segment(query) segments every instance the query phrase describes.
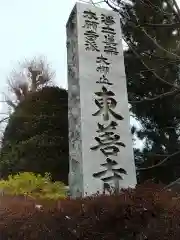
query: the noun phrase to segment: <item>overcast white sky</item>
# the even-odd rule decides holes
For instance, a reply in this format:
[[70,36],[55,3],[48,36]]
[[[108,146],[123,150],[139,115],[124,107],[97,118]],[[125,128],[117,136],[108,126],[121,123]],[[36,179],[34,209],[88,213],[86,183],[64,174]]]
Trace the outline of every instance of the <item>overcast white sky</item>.
[[31,58],[35,56],[43,55],[47,57],[47,61],[51,63],[53,68],[56,72],[56,81],[60,86],[66,87],[66,34],[65,25],[71,10],[76,1],[74,0],[0,0],[0,90],[5,87],[6,78],[12,68],[16,67],[17,61],[22,61],[26,58]]

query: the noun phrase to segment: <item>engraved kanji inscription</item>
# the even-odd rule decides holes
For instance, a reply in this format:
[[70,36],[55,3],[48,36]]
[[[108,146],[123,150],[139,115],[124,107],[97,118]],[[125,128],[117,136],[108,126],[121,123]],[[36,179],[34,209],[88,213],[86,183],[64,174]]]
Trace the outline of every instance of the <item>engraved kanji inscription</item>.
[[[122,175],[126,175],[127,174],[126,170],[120,167],[118,167],[118,163],[116,161],[109,158],[107,158],[105,163],[104,163],[100,165],[106,168],[104,171],[100,171],[96,173],[93,174],[93,177],[98,178],[99,178],[104,182],[108,182],[112,180],[121,180],[123,179]],[[105,175],[108,174],[107,176]]]
[[109,15],[101,14],[101,22],[105,24],[106,25],[110,26],[116,23],[115,22],[115,21],[113,16]]
[[114,27],[113,29],[112,25],[115,24],[115,20],[114,20],[113,16],[110,16],[102,14],[101,17],[101,22],[105,25],[102,28],[102,33],[104,33],[104,42],[103,40],[104,46],[104,52],[111,55],[118,55],[117,44],[116,40],[115,42],[115,37],[116,33]]
[[104,75],[101,75],[99,80],[95,82],[101,84],[113,85],[106,76],[107,75],[102,74]]
[[102,53],[100,57],[97,57],[96,62],[98,66],[97,66],[96,70],[101,73],[105,74],[109,73],[109,69],[110,63],[109,63],[107,58],[105,57],[103,57]]
[[97,22],[98,18],[95,12],[93,12],[90,10],[85,10],[83,13],[83,17],[88,19],[91,20],[96,20]]
[[95,31],[91,30],[87,30],[87,32],[86,30],[84,34],[85,38],[85,49],[88,50],[95,51],[99,52],[100,50],[98,48],[96,41],[99,36]]
[[98,57],[97,56],[96,63],[105,64],[107,66],[111,65],[110,64],[108,61],[108,58],[104,57],[101,53],[101,55],[102,56]]
[[98,116],[102,114],[103,118],[104,121],[108,121],[110,117],[109,116],[110,113],[115,119],[119,120],[123,120],[123,117],[119,114],[114,111],[115,108],[117,104],[116,100],[113,98],[115,95],[112,91],[108,91],[106,87],[103,86],[101,92],[96,92],[95,95],[100,98],[96,99],[95,98],[95,103],[99,110],[98,110],[93,114],[91,115],[96,116]]
[[98,19],[95,12],[90,11],[92,10],[88,10],[83,12],[83,16],[85,19],[85,21],[83,27],[87,30],[84,32],[85,40],[85,49],[88,51],[95,51],[99,52],[100,50],[98,48],[96,41],[99,36],[97,33],[97,28],[99,24]]
[[96,31],[99,24],[98,19],[96,15],[97,14],[93,12],[89,10],[90,11],[84,11],[83,16],[85,19],[85,25],[84,23],[83,27],[89,29],[87,30],[92,30]]
[[85,25],[84,23],[83,28],[87,28],[87,29],[96,31],[99,23],[95,21],[85,20]]
[[104,46],[104,51],[105,53],[113,55],[113,54],[116,55],[118,54],[117,47],[117,42],[115,40],[115,36],[116,34],[114,29],[108,26],[104,26],[106,27],[102,27],[102,31],[104,34],[104,42],[103,40]]
[[100,149],[100,150],[106,157],[113,156],[117,156],[120,151],[119,147],[125,147],[125,145],[124,143],[120,141],[120,135],[117,134],[111,131],[111,132],[106,131],[104,132],[99,134],[98,137],[93,138],[96,140],[97,144],[89,149],[93,150],[97,150]]
[[96,71],[100,73],[101,74],[99,80],[95,82],[98,83],[103,84],[112,85],[112,84],[107,77],[108,74],[110,69],[110,62],[109,64],[108,59],[101,54],[101,55],[99,58],[98,56],[96,60],[97,66]]
[[100,133],[98,132],[104,132],[108,130],[116,130],[116,128],[118,125],[115,121],[111,121],[109,125],[106,126],[103,124],[98,123],[98,130],[96,132]]
[[110,27],[111,26],[106,26],[102,27],[102,31],[101,29],[102,33],[103,33],[111,35],[114,35],[112,36],[116,35],[115,29]]
[[105,44],[104,47],[104,52],[111,55],[118,55],[119,52],[117,50],[117,43],[116,43],[113,35],[106,34],[108,35],[104,35],[105,40],[102,42]]

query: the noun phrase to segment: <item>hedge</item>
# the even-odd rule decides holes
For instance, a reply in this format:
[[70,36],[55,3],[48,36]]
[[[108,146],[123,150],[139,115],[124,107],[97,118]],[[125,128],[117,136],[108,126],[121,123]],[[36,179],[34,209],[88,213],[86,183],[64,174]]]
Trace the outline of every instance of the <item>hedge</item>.
[[[28,198],[3,196],[1,199],[0,210],[1,214],[0,223],[0,233],[1,239],[5,239],[17,240],[26,239],[30,240],[35,239],[75,240],[131,240],[144,240],[142,239],[155,240],[162,239],[173,240],[180,240],[180,203],[177,194],[166,191],[162,191],[162,185],[147,185],[139,186],[134,190],[124,190],[118,195],[106,196],[102,195],[81,199],[72,200],[68,199],[55,201],[48,201],[36,202]],[[37,207],[37,204],[42,204],[41,208]]]

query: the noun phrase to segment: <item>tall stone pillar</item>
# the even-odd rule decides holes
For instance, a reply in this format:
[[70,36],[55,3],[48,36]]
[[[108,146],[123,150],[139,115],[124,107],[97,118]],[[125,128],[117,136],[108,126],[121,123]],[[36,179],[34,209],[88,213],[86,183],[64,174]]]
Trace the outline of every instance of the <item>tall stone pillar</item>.
[[124,66],[124,62],[120,21],[118,14],[108,10],[95,7],[93,5],[77,3],[72,11],[67,24],[67,52],[68,74],[69,112],[69,139],[70,159],[69,184],[71,195],[75,197],[89,195],[114,189],[118,190],[121,188],[134,187],[136,184],[136,176],[132,144],[132,138],[130,130],[130,118],[128,106],[126,79]]

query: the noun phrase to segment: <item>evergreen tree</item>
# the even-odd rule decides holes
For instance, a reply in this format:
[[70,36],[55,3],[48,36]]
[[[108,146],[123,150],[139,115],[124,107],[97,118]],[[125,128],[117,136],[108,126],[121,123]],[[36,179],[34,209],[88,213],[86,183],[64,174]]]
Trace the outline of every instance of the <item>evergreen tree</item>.
[[23,101],[21,101],[15,109],[14,113],[11,115],[3,136],[0,160],[0,170],[1,176],[5,178],[10,174],[15,174],[19,172],[31,172],[44,174],[48,171],[51,175],[53,180],[59,180],[67,184],[68,180],[68,156],[69,152],[68,143],[68,95],[66,90],[55,87],[44,87],[38,91],[29,93]]

